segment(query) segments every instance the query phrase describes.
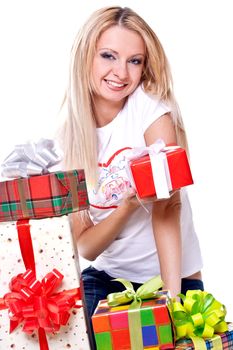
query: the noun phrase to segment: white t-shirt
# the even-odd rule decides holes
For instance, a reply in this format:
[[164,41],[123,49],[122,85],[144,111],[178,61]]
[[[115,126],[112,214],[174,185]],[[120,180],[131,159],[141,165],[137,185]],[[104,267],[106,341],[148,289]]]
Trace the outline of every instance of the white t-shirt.
[[[124,193],[128,190],[130,183],[126,168],[125,154],[129,148],[146,146],[144,136],[145,131],[153,122],[161,116],[170,111],[170,110],[164,103],[145,93],[140,85],[128,99],[124,107],[114,119],[110,123],[103,127],[97,129],[98,142],[99,146],[99,180],[97,189],[88,189],[90,204],[90,215],[94,224],[98,223],[108,216],[119,204]],[[131,215],[115,241],[101,254],[96,259],[92,264],[97,270],[103,270],[114,278],[119,277],[135,282],[142,283],[160,273],[158,257],[152,227],[151,213],[152,209],[152,204],[147,204],[146,208],[140,207]],[[202,267],[202,260],[198,240],[194,228],[192,218],[192,214],[187,194],[185,190],[181,190],[181,199],[182,203],[181,216],[182,246],[182,278],[199,271]]]

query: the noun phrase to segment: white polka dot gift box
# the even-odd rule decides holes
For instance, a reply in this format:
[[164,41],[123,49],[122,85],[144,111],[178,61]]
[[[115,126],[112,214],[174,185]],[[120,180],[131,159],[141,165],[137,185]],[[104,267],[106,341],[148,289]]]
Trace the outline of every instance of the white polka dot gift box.
[[69,221],[67,216],[36,220],[22,220],[15,222],[0,223],[0,345],[0,349],[27,350],[62,350],[66,349],[85,350],[90,349],[82,297],[83,293],[80,284],[80,272],[77,251],[70,229]]

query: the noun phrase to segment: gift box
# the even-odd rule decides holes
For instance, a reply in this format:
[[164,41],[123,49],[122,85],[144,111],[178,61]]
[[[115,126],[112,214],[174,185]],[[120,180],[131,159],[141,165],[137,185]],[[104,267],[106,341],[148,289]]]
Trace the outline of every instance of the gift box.
[[[229,322],[228,327],[228,331],[218,335],[215,334],[212,338],[208,339],[205,339],[205,343],[203,348],[209,350],[213,349],[224,350],[233,350],[233,324]],[[201,350],[200,345],[198,349],[194,345],[191,339],[180,339],[180,340],[176,342],[176,346],[175,349],[178,350]]]
[[206,291],[196,290],[188,290],[185,295],[179,293],[182,303],[175,300],[172,301],[170,305],[170,311],[174,326],[176,340],[176,349],[193,349],[197,350],[216,349],[222,350],[223,349],[232,349],[233,331],[232,325],[228,324],[225,320],[226,313],[227,313],[225,305],[220,302],[210,293]]
[[87,326],[84,308],[84,303],[77,250],[70,229],[68,216],[49,218],[38,220],[21,220],[14,222],[0,223],[0,262],[0,349],[31,350],[56,350],[69,349],[86,350],[90,349],[89,340],[87,334]]
[[144,300],[139,308],[132,310],[129,305],[124,305],[113,307],[109,306],[107,300],[100,301],[92,318],[92,322],[95,335],[95,338],[98,350],[126,350],[135,349],[133,350],[154,349],[174,349],[172,326],[167,305],[169,299],[166,291],[158,292],[159,297],[155,299]]
[[[189,185],[193,184],[193,180],[187,156],[186,151],[180,147],[174,147],[165,147],[158,152],[152,152],[137,159],[134,159],[129,162],[131,173],[136,191],[139,197],[143,199],[155,196],[158,198],[164,198],[169,197],[166,193],[176,190]],[[165,195],[164,194],[164,186],[165,188]]]
[[74,211],[82,210],[88,208],[88,200],[84,170],[73,170],[65,172],[60,171],[44,175],[38,175],[25,178],[19,178],[9,181],[0,182],[0,221],[11,221],[29,218],[42,218],[58,216],[70,213]]

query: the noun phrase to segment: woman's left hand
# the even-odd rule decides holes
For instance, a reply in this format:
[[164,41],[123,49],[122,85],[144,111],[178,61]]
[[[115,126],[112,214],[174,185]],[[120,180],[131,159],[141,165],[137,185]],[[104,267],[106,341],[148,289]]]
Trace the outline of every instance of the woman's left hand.
[[137,209],[141,205],[139,200],[138,199],[136,195],[136,191],[131,186],[126,193],[124,195],[122,205],[124,205],[128,207],[128,208],[133,210]]

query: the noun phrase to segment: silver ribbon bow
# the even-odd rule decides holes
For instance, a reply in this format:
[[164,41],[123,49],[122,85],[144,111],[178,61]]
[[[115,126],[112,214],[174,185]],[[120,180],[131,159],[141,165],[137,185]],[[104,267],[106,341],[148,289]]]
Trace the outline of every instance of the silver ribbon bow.
[[49,173],[48,169],[53,166],[59,163],[62,159],[62,153],[57,144],[54,140],[41,138],[37,143],[30,142],[23,144],[16,145],[13,151],[6,158],[1,166],[1,176],[8,178],[28,177],[32,175],[39,175]]

